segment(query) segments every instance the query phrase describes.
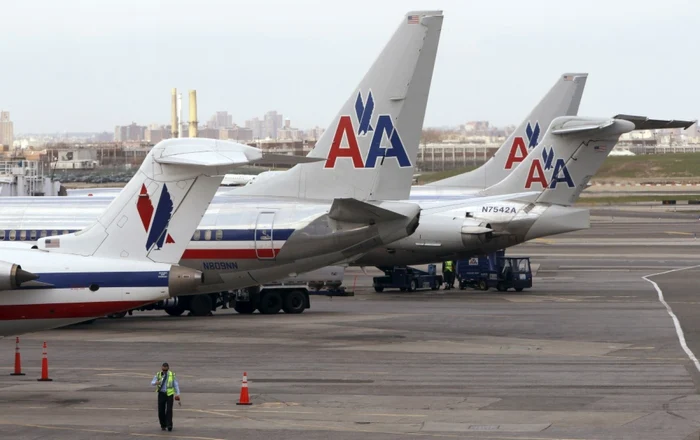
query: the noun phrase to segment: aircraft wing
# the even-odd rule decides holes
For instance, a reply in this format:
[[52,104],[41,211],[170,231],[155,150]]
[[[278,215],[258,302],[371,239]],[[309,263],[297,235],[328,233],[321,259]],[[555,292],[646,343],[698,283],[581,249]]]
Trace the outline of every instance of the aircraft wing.
[[620,119],[629,121],[635,124],[635,129],[638,130],[664,129],[673,128],[680,128],[687,129],[698,121],[696,120],[691,121],[681,120],[670,120],[652,119],[642,116],[620,114],[613,117],[616,119]]

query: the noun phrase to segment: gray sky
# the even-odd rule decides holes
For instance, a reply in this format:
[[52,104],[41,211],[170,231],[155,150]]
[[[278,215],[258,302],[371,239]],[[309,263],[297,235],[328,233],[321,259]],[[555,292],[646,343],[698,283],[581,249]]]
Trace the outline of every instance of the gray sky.
[[11,111],[16,133],[31,132],[113,130],[114,125],[168,123],[170,88],[198,90],[199,119],[204,122],[217,110],[228,110],[237,123],[275,108],[299,127],[326,126],[372,63],[407,11],[418,9],[443,9],[445,18],[425,122],[426,126],[456,125],[476,118],[499,124],[518,123],[563,72],[577,71],[590,73],[579,114],[593,116],[633,113],[666,118],[696,118],[700,116],[700,46],[700,2],[693,0],[588,0],[580,3],[557,0],[440,0],[266,1],[186,0],[166,1],[142,0],[24,0],[2,2],[0,36],[0,108]]

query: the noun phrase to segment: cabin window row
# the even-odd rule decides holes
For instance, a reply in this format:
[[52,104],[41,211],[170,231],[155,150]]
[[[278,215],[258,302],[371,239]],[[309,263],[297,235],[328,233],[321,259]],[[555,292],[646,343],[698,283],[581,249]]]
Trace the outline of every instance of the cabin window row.
[[213,236],[215,240],[219,241],[223,239],[223,230],[210,230],[196,230],[193,235],[192,240],[198,241],[200,240],[211,241]]
[[10,240],[11,241],[35,241],[39,238],[50,236],[64,235],[73,231],[65,230],[60,231],[58,230],[8,230],[0,230],[0,241]]

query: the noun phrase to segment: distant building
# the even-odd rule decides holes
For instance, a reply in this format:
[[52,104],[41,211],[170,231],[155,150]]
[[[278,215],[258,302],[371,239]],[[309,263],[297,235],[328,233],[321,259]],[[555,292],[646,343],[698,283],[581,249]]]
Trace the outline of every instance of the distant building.
[[116,126],[114,134],[114,141],[119,142],[140,142],[145,140],[146,127],[137,125],[135,122],[131,124],[126,126]]
[[226,140],[230,140],[240,142],[248,142],[253,140],[253,133],[252,129],[243,127],[233,127],[235,128],[220,129],[219,135],[219,139]]
[[263,121],[256,117],[252,119],[245,122],[245,127],[250,129],[252,133],[253,139],[260,139],[264,138],[263,133]]
[[93,169],[99,165],[97,158],[97,150],[84,148],[85,149],[67,150],[58,151],[57,160],[52,166],[56,169],[62,170],[73,169],[79,169],[83,170],[88,169]]
[[219,139],[220,131],[219,129],[206,127],[207,128],[199,128],[198,131],[197,137],[201,138],[218,139]]
[[278,139],[278,130],[282,129],[283,125],[283,115],[278,113],[275,111],[270,111],[265,114],[264,119],[264,128],[263,137],[273,139]]
[[2,111],[0,114],[0,145],[13,146],[14,142],[14,137],[13,124],[10,118],[10,111]]
[[150,143],[155,144],[165,139],[169,139],[171,136],[171,132],[170,127],[160,126],[152,126],[145,130],[145,140]]

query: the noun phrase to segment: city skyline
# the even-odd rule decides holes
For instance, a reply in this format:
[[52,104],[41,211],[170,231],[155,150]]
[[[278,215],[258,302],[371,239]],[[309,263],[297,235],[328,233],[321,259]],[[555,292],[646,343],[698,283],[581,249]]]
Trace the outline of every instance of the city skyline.
[[[0,41],[0,53],[8,64],[0,84],[1,107],[12,112],[16,133],[110,130],[119,121],[167,121],[171,86],[198,90],[200,115],[208,115],[226,107],[237,122],[272,108],[293,116],[298,127],[327,126],[395,29],[404,13],[413,8],[443,8],[445,19],[424,126],[455,126],[467,120],[485,119],[502,126],[521,120],[561,73],[574,70],[591,73],[579,114],[593,117],[635,112],[661,118],[695,118],[700,91],[695,85],[697,41],[688,34],[700,21],[700,3],[668,0],[661,9],[655,1],[590,1],[585,8],[562,9],[552,0],[482,2],[390,0],[378,3],[361,0],[344,9],[309,0],[244,3],[204,0],[194,9],[185,1],[174,1],[165,5],[149,0],[125,0],[92,4],[67,0],[63,3],[37,0],[4,4],[5,32],[22,37]],[[261,8],[275,12],[260,15]]]

